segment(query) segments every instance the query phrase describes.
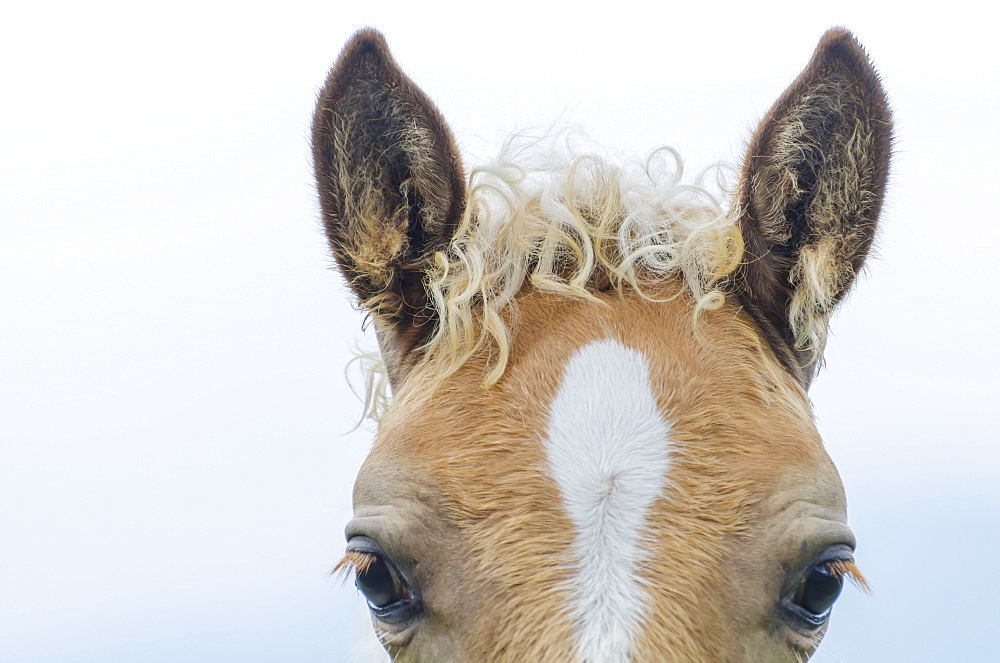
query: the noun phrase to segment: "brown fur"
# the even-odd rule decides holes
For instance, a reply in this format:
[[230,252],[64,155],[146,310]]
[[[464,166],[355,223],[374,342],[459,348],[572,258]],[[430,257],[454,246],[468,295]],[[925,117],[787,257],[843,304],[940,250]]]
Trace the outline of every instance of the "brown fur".
[[390,378],[398,384],[397,368],[428,330],[427,299],[421,281],[433,253],[446,247],[461,217],[465,201],[465,175],[450,131],[432,102],[396,65],[381,34],[373,30],[362,30],[354,36],[331,71],[317,103],[312,126],[314,163],[325,227],[335,259],[362,304],[374,315],[383,350],[398,359],[390,364]]
[[[827,318],[855,280],[873,241],[887,177],[891,140],[891,115],[884,91],[861,46],[846,29],[834,29],[825,34],[806,69],[767,113],[750,144],[744,165],[739,201],[746,251],[740,291],[743,301],[762,328],[779,357],[808,386],[823,348]],[[826,283],[810,283],[810,275],[805,273],[807,256],[820,249],[830,253],[817,278]],[[804,309],[790,315],[796,293],[812,286],[823,291],[820,296],[799,298]]]

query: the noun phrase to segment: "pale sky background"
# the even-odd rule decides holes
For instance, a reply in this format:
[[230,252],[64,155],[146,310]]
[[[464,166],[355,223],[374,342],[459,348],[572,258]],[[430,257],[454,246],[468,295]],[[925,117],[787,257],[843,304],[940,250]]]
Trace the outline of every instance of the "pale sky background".
[[950,2],[933,10],[875,2],[698,4],[615,2],[598,4],[377,2],[272,4],[97,2],[7,4],[0,32],[0,662],[343,662],[365,633],[361,598],[325,576],[342,551],[352,479],[371,441],[370,431],[348,432],[361,411],[342,374],[360,337],[361,315],[353,311],[325,248],[312,181],[308,135],[315,95],[345,40],[364,24],[383,28],[401,66],[434,98],[454,128],[468,165],[493,153],[507,131],[560,118],[585,127],[596,141],[640,155],[666,143],[686,154],[691,172],[719,158],[736,163],[757,120],[806,62],[823,30],[837,23],[851,28],[868,48],[896,109],[896,152],[877,258],[834,324],[826,369],[812,389],[819,425],[846,484],[860,564],[876,590],[872,599],[847,588],[816,662],[999,660],[1000,592],[996,555],[1000,545],[1000,360],[995,276],[1000,250],[996,201],[1000,105],[995,25],[980,3]]

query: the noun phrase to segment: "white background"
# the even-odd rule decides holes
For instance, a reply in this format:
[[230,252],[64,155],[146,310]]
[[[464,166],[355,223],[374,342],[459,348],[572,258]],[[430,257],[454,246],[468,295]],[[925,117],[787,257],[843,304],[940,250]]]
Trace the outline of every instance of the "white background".
[[995,24],[961,0],[930,10],[868,2],[689,4],[620,2],[578,5],[393,2],[241,4],[35,3],[4,7],[0,37],[0,662],[344,661],[365,632],[360,598],[325,575],[341,553],[352,479],[370,443],[370,431],[348,432],[361,411],[342,374],[361,337],[360,323],[325,248],[313,186],[307,134],[316,93],[344,41],[363,24],[383,28],[400,64],[440,104],[471,164],[493,152],[506,131],[560,119],[584,126],[597,141],[638,155],[666,143],[686,154],[691,172],[719,158],[737,163],[755,122],[804,65],[823,30],[839,23],[856,31],[881,73],[897,114],[896,153],[877,258],[834,324],[826,369],[812,389],[819,425],[847,486],[860,563],[876,590],[874,599],[846,589],[818,662],[993,660],[1000,614],[997,563],[1000,490],[998,307],[994,274],[1000,259],[996,205],[1000,104]]

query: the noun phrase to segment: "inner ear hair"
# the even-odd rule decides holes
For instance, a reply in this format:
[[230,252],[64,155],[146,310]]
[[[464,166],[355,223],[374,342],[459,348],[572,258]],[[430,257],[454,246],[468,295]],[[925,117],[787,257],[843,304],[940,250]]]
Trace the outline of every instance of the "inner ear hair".
[[878,77],[859,42],[847,31],[839,28],[826,32],[807,67],[768,112],[752,139],[744,163],[738,199],[741,229],[745,244],[745,259],[739,274],[740,294],[747,310],[757,319],[779,357],[806,387],[822,359],[829,316],[853,284],[872,245],[884,194],[891,148],[891,113]]

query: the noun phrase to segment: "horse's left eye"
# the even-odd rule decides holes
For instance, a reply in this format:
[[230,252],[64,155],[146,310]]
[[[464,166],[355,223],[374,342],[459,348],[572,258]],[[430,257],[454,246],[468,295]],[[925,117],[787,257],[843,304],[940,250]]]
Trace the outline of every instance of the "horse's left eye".
[[364,596],[373,615],[384,622],[397,623],[409,620],[421,612],[421,601],[397,566],[374,540],[365,536],[356,536],[351,538],[343,564],[349,564],[354,570],[356,586]]
[[836,575],[825,563],[816,565],[808,576],[803,579],[792,598],[792,602],[819,620],[824,620],[843,589],[843,577]]
[[373,609],[385,609],[394,604],[412,597],[412,595],[402,579],[399,572],[392,563],[381,556],[375,555],[373,559],[363,571],[359,570],[356,576],[356,586],[362,592]]

